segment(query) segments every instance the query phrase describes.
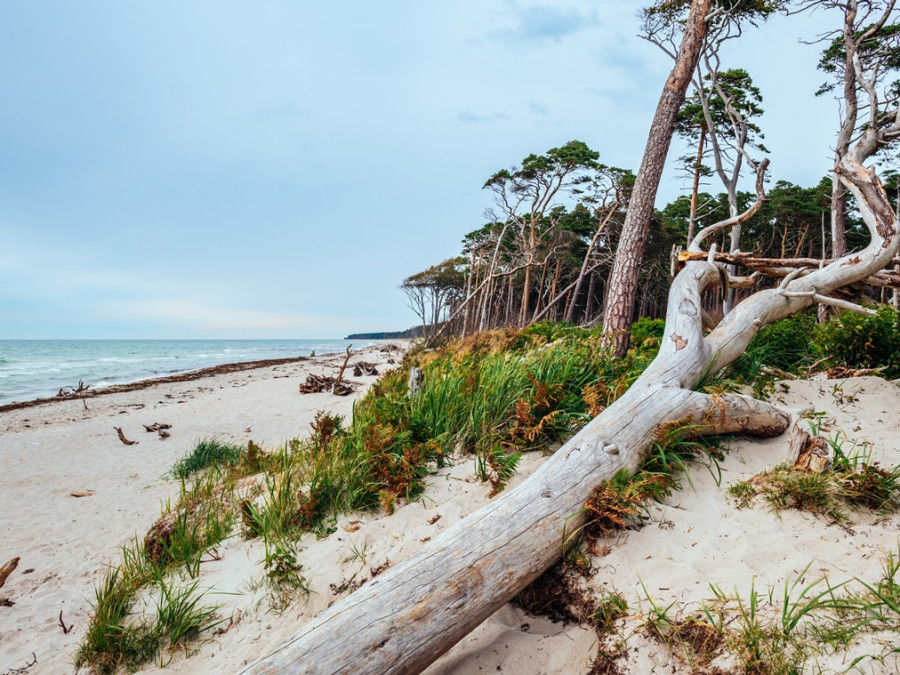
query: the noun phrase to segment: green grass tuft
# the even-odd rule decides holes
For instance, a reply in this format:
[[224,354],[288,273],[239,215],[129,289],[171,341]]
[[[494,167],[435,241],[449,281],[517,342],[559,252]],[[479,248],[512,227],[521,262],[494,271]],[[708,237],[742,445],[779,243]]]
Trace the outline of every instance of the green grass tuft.
[[173,476],[180,479],[185,479],[193,474],[215,466],[226,466],[236,464],[244,453],[245,449],[239,445],[226,443],[214,437],[200,440],[192,451],[175,463],[172,470]]

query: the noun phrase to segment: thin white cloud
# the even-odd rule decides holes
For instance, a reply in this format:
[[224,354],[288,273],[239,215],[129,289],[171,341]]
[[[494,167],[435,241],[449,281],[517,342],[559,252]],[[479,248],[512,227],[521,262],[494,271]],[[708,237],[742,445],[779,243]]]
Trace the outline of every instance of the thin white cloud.
[[510,119],[508,114],[497,112],[485,115],[478,115],[468,110],[460,111],[457,117],[458,121],[469,123],[481,123],[506,120]]
[[507,4],[513,25],[495,31],[491,36],[504,42],[533,41],[541,42],[548,41],[558,43],[567,37],[598,24],[599,20],[596,11],[584,12],[572,6],[564,7],[553,4],[537,4],[527,5],[511,0]]

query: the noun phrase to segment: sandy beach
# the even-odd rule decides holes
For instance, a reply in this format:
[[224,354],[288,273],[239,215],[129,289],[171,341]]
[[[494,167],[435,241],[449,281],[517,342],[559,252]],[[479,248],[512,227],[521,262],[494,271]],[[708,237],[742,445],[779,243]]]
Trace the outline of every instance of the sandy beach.
[[[31,673],[71,673],[74,654],[88,621],[94,585],[102,575],[106,563],[118,562],[119,550],[135,533],[142,537],[159,516],[164,501],[177,495],[178,485],[167,472],[202,438],[215,437],[243,444],[251,439],[269,449],[295,437],[306,435],[317,410],[349,416],[355,396],[340,397],[325,393],[299,395],[298,386],[309,373],[333,375],[345,358],[341,353],[302,361],[177,382],[169,382],[86,399],[69,399],[0,413],[0,492],[3,502],[1,562],[19,556],[19,565],[0,590],[0,596],[16,604],[0,608],[0,674],[38,659]],[[354,354],[351,363],[362,359],[387,369],[399,355],[372,347]],[[170,438],[162,439],[142,427],[158,422],[172,425]],[[349,377],[361,385],[357,395],[363,393],[377,377]],[[119,427],[136,445],[123,445],[113,427]],[[58,619],[61,610],[63,623],[73,628],[65,635]],[[91,492],[89,497],[73,497],[78,492]]]
[[[71,673],[76,650],[88,624],[94,586],[131,536],[143,536],[179,485],[168,475],[173,463],[205,436],[243,443],[251,439],[269,449],[306,432],[318,409],[349,416],[354,397],[297,393],[307,373],[333,373],[343,360],[342,354],[94,397],[86,402],[74,399],[0,413],[0,491],[3,513],[0,563],[19,556],[19,565],[0,590],[13,605],[0,607],[0,673],[14,672],[37,659],[28,673]],[[605,555],[592,558],[593,575],[585,583],[598,597],[613,589],[626,595],[630,607],[608,649],[618,648],[616,666],[622,673],[697,673],[684,654],[650,637],[644,622],[652,601],[688,614],[711,597],[710,584],[747,596],[753,583],[761,594],[773,589],[777,598],[787,579],[826,575],[834,584],[853,578],[876,580],[885,554],[897,551],[900,517],[853,513],[853,525],[834,526],[805,512],[785,511],[777,514],[762,504],[738,510],[726,487],[788,459],[786,435],[764,441],[736,439],[722,464],[721,484],[703,466],[695,465],[687,482],[663,504],[652,505],[646,526],[605,542]],[[196,653],[165,655],[163,663],[148,664],[144,671],[174,673],[234,673],[266,652],[320,611],[387,566],[410,554],[435,535],[488,502],[489,488],[475,479],[472,459],[466,458],[430,477],[422,499],[400,506],[391,517],[379,512],[342,515],[330,536],[303,535],[298,561],[310,586],[309,597],[280,611],[272,606],[258,583],[263,547],[259,540],[228,539],[202,567],[201,583],[228,628],[204,642]],[[588,672],[599,645],[594,631],[527,615],[508,604],[428,669],[431,674],[506,672],[521,674]],[[844,380],[793,381],[780,386],[771,401],[795,415],[810,408],[825,412],[831,427],[866,449],[884,466],[900,464],[900,386],[866,376]],[[852,656],[821,659],[823,672],[842,672],[857,654],[882,652],[895,636],[876,636],[850,649]],[[398,357],[375,346],[353,357],[387,367]],[[543,460],[539,454],[526,455],[511,485],[524,481]],[[882,662],[864,660],[861,672],[897,672],[896,655]],[[145,432],[142,425],[157,422],[173,425],[168,439]],[[376,377],[354,377],[363,393]],[[119,427],[136,445],[123,445],[113,427]],[[719,672],[734,672],[722,661]]]

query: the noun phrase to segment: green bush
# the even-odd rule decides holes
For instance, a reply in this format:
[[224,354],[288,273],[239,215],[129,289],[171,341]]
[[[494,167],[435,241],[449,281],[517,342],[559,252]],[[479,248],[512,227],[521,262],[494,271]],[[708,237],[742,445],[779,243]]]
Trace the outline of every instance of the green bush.
[[828,364],[835,366],[843,366],[851,368],[884,368],[883,375],[890,377],[900,376],[900,329],[897,312],[891,306],[881,305],[876,316],[869,316],[851,312],[843,312],[820,326],[816,338],[817,345],[822,354],[828,356]]
[[814,342],[816,331],[816,317],[814,309],[809,309],[763,327],[750,342],[745,352],[732,366],[735,377],[747,381],[752,381],[758,376],[761,367],[767,366],[790,372],[798,372],[802,367],[810,365],[815,361],[817,348]]
[[646,317],[642,317],[632,325],[631,334],[631,342],[636,345],[644,342],[648,339],[655,339],[658,341],[662,339],[665,328],[665,321],[662,319],[653,319]]
[[649,361],[656,357],[660,347],[664,333],[665,327],[665,321],[661,319],[651,319],[647,317],[642,317],[632,325],[631,334],[631,347],[636,353],[649,358],[646,362],[644,366],[649,365]]

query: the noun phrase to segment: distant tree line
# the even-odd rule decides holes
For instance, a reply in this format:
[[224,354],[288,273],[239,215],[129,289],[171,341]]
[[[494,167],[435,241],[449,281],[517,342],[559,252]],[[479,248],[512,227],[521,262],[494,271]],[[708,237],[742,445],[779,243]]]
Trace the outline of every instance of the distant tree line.
[[[740,36],[745,23],[761,23],[775,11],[836,10],[842,24],[824,39],[819,68],[827,78],[816,93],[836,92],[841,113],[836,144],[835,167],[861,132],[896,112],[900,83],[900,23],[896,20],[893,0],[832,0],[807,4],[764,0],[666,0],[644,10],[643,36],[671,55],[676,64],[665,86],[639,173],[601,163],[599,153],[577,139],[523,159],[518,165],[496,172],[483,183],[495,202],[484,225],[464,236],[459,254],[405,279],[400,287],[422,323],[422,334],[430,341],[505,326],[522,327],[544,319],[593,326],[603,322],[621,334],[639,317],[664,317],[675,248],[687,246],[702,227],[731,219],[737,223],[716,235],[718,252],[752,252],[756,257],[829,259],[864,245],[869,237],[847,189],[831,174],[815,185],[802,186],[766,176],[762,95],[745,68],[724,68],[719,60],[722,44]],[[659,208],[652,208],[662,164],[674,133],[693,149],[678,161],[691,185],[690,192]],[[752,276],[736,287],[726,284],[703,297],[706,311],[720,319],[747,295],[774,282]],[[740,217],[756,200],[756,194],[737,189],[740,178],[749,174],[769,182],[765,204],[749,218]],[[894,158],[877,155],[887,193],[895,204],[900,194],[900,176],[891,168]],[[722,185],[717,192],[702,189],[710,179]],[[890,289],[880,289],[873,300],[889,300]]]

